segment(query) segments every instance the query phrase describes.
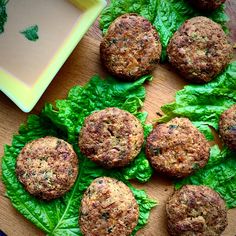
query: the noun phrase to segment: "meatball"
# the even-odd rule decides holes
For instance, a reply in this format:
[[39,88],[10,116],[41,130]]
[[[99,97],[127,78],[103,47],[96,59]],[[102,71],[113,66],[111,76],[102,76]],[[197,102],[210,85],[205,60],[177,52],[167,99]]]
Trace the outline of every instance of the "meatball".
[[212,11],[216,9],[222,5],[226,0],[189,0],[190,4],[192,4],[192,5],[200,10],[205,11]]
[[236,150],[236,104],[234,105],[222,113],[219,123],[219,131],[222,138],[226,145],[230,148],[234,150]]
[[55,137],[48,137],[40,138],[38,139],[26,144],[20,153],[17,159],[16,164],[16,174],[19,180],[24,186],[27,191],[31,194],[37,197],[45,200],[49,200],[60,197],[69,190],[73,185],[77,177],[78,171],[78,161],[77,156],[73,149],[71,145],[63,140]]
[[123,79],[132,80],[138,79],[141,76],[150,73],[155,67],[158,63],[160,59],[161,53],[161,45],[160,41],[159,36],[156,30],[148,20],[136,14],[124,14],[116,19],[110,26],[100,45],[100,51],[101,61],[108,71],[114,75]]
[[202,133],[186,118],[175,118],[165,124],[161,124],[156,126],[150,134],[147,139],[146,150],[146,154],[151,163],[153,167],[156,171],[160,172],[172,177],[179,177],[177,178],[185,177],[191,174],[196,170],[205,166],[208,160],[210,153],[210,146]]
[[224,201],[217,192],[206,186],[201,186],[187,185],[176,191],[169,199],[166,205],[167,221],[168,227],[168,231],[171,236],[218,236],[223,232],[227,225],[227,211],[226,206]]
[[205,17],[198,16],[190,19],[185,22],[173,36],[170,41],[167,48],[167,52],[170,63],[181,73],[183,77],[196,83],[205,83],[210,81],[224,69],[230,61],[232,57],[233,53],[233,49],[232,45],[228,42],[227,37],[220,25]]
[[103,110],[95,112],[86,118],[83,126],[80,133],[79,138],[79,145],[81,152],[93,161],[102,166],[108,168],[118,167],[122,167],[129,164],[139,153],[141,149],[144,138],[143,129],[141,124],[139,120],[134,116],[128,112],[112,107],[114,108],[107,108]]
[[138,222],[139,214],[139,210],[138,205],[130,189],[122,182],[112,178],[106,177],[101,177],[94,180],[85,192],[81,203],[80,212],[79,224],[83,235],[88,236],[127,236],[131,234]]

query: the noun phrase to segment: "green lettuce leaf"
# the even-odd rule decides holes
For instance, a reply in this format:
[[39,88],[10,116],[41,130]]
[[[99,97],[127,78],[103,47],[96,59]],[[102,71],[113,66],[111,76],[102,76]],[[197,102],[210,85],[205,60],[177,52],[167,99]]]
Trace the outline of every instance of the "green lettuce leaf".
[[216,145],[211,148],[211,153],[210,157],[209,162],[204,168],[199,170],[194,174],[176,183],[175,187],[178,189],[182,186],[187,184],[200,185],[204,185],[208,186],[212,188],[220,194],[225,200],[228,208],[236,207],[236,153],[233,152],[225,148],[221,151],[217,145]]
[[112,0],[109,6],[103,10],[100,20],[100,26],[105,34],[110,24],[119,16],[126,13],[136,13],[146,18],[154,25],[158,32],[160,37],[163,49],[162,52],[162,60],[164,61],[166,58],[166,50],[168,43],[170,39],[174,33],[180,26],[184,21],[192,17],[200,15],[204,15],[210,18],[214,21],[222,25],[223,29],[227,31],[226,24],[228,20],[228,16],[224,12],[224,6],[222,6],[213,12],[206,14],[198,11],[188,4],[186,0],[126,0]]
[[236,61],[234,61],[219,75],[215,79],[209,83],[202,85],[187,85],[181,90],[177,92],[175,97],[176,101],[172,103],[165,105],[161,108],[165,115],[158,122],[166,122],[175,117],[178,116],[188,117],[191,121],[196,122],[200,125],[209,125],[218,131],[218,126],[219,118],[222,112],[231,106],[236,103]]
[[[203,132],[208,140],[213,140],[213,136],[210,127],[212,127],[218,132],[218,128],[219,118],[222,112],[224,111],[234,104],[236,104],[236,61],[234,61],[218,76],[212,81],[204,85],[188,85],[176,93],[175,102],[165,105],[161,108],[165,115],[158,120],[160,122],[166,122],[175,117],[186,117],[190,119],[196,127],[198,127],[201,132]],[[226,201],[229,208],[236,207],[236,153],[227,149],[225,146],[221,151],[218,146],[213,146],[211,149],[211,153],[209,161],[205,168],[197,171],[196,173],[189,177],[184,179],[176,184],[177,188],[185,184],[207,185],[211,187],[221,194],[221,195]]]
[[[106,107],[115,106],[128,110],[137,116],[144,125],[146,118],[146,113],[142,113],[138,112],[145,97],[145,90],[142,84],[151,77],[144,77],[132,84],[119,82],[115,83],[114,79],[102,80],[96,75],[84,87],[78,86],[71,89],[67,99],[57,101],[55,110],[51,104],[46,105],[43,111],[39,116],[33,115],[29,116],[26,124],[22,125],[19,130],[19,134],[13,136],[12,145],[10,146],[6,145],[4,155],[2,159],[2,177],[7,189],[7,195],[10,199],[14,207],[24,216],[49,235],[54,236],[64,236],[81,235],[78,223],[79,210],[81,199],[85,190],[95,178],[102,176],[108,176],[116,178],[126,183],[131,189],[139,205],[140,211],[138,224],[134,230],[133,235],[147,223],[150,211],[156,204],[155,200],[150,199],[144,191],[135,188],[126,180],[132,178],[136,178],[141,181],[148,180],[153,173],[142,152],[136,162],[132,163],[130,167],[127,167],[127,172],[126,176],[121,170],[106,170],[98,166],[80,153],[77,142],[78,134],[85,117],[95,110],[102,109]],[[61,198],[47,202],[36,199],[27,192],[17,179],[15,172],[16,159],[19,153],[26,143],[38,138],[43,137],[49,135],[55,136],[66,140],[72,144],[79,158],[79,172],[78,177],[72,189]],[[132,169],[139,168],[135,173],[130,174],[129,168]],[[150,131],[150,126],[147,125],[146,132]],[[142,175],[140,171],[148,173]]]
[[140,154],[135,159],[131,164],[130,166],[126,167],[122,170],[122,173],[125,179],[129,180],[130,179],[136,179],[141,182],[147,182],[150,178],[151,175],[152,177],[153,171],[151,167],[150,169],[150,165],[145,155],[145,151],[143,149]]

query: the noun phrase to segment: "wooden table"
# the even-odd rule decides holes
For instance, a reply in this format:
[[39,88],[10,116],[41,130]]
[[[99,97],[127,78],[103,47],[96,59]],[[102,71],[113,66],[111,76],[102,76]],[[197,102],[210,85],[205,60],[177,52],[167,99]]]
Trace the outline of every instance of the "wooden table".
[[[106,74],[101,66],[99,56],[99,44],[102,36],[98,27],[98,21],[96,21],[65,63],[31,113],[38,113],[43,107],[45,102],[52,102],[57,99],[64,98],[67,94],[68,90],[74,85],[78,84],[82,85],[86,83],[92,75],[99,74],[103,76]],[[160,112],[160,106],[166,103],[173,101],[175,92],[180,89],[187,83],[172,71],[170,65],[161,65],[153,72],[154,80],[150,83],[146,84],[147,96],[143,110],[149,111],[148,122],[152,122],[157,117],[155,112]],[[134,183],[135,187],[147,189],[146,190],[150,197],[158,199],[159,204],[156,208],[152,210],[148,225],[136,234],[140,236],[167,236],[164,207],[168,197],[173,191],[173,187],[170,181],[161,176],[155,174],[149,183],[141,184]],[[13,208],[8,198],[5,197],[5,190],[4,185],[0,181],[0,228],[10,236],[25,236],[44,235],[44,233],[38,229]],[[27,114],[24,113],[3,94],[0,94],[0,156],[3,156],[3,144],[11,144],[12,135],[17,132],[19,125],[26,120]],[[226,9],[231,18],[229,25],[231,30],[230,35],[232,42],[236,43],[236,0],[229,0],[226,4]],[[228,211],[229,225],[222,236],[236,236],[236,226],[235,222],[236,216],[236,208]],[[234,50],[234,59],[236,59],[236,54]]]

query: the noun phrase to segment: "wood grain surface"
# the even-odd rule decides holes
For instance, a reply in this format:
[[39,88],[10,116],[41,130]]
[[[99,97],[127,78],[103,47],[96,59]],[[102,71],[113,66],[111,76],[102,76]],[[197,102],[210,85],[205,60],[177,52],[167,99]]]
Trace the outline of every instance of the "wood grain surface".
[[[37,114],[42,108],[45,102],[53,102],[57,99],[65,98],[69,89],[76,84],[84,85],[92,75],[97,74],[105,77],[106,73],[100,64],[99,53],[99,48],[100,40],[102,36],[98,27],[98,21],[96,21],[73,52],[56,76],[36,106],[31,113]],[[160,106],[174,100],[174,95],[177,90],[182,89],[186,82],[175,73],[168,64],[157,66],[153,73],[154,77],[153,81],[146,84],[147,94],[143,109],[149,112],[148,122],[153,122],[157,117],[156,112],[160,112]],[[151,180],[147,184],[132,183],[136,186],[146,190],[150,197],[158,200],[158,206],[152,210],[148,225],[137,233],[138,236],[167,236],[166,228],[165,205],[167,199],[173,191],[173,187],[171,181],[155,173]],[[25,236],[44,235],[44,233],[38,229],[13,208],[9,200],[5,195],[5,186],[0,181],[0,229],[10,236]],[[0,97],[0,156],[3,156],[3,144],[11,144],[12,135],[17,132],[18,128],[21,123],[26,121],[27,114],[23,113],[20,109],[3,94],[1,92]],[[236,42],[236,0],[231,0],[226,3],[226,8],[231,18],[230,24],[231,33],[230,35],[232,42]],[[229,224],[222,236],[236,236],[236,208],[228,211]],[[234,50],[234,59],[236,54]]]

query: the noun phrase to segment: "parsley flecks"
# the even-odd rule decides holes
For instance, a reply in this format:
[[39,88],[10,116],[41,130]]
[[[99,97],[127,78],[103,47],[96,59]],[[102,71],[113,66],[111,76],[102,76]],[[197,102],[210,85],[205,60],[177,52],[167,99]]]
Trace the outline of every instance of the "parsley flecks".
[[25,36],[25,38],[26,38],[31,41],[37,41],[39,39],[38,32],[38,25],[32,25],[34,26],[30,26],[25,29],[25,30],[19,32]]

